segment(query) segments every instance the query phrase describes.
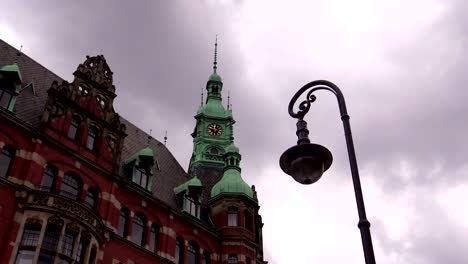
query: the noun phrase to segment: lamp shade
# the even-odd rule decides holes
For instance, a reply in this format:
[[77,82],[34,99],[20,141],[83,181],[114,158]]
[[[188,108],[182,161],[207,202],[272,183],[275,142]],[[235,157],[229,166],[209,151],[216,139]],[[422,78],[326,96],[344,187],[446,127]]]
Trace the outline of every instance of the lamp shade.
[[318,144],[307,143],[294,146],[285,151],[280,158],[280,167],[285,173],[293,177],[293,179],[302,184],[311,184],[319,180],[324,172],[331,166],[333,158],[331,152],[326,148]]

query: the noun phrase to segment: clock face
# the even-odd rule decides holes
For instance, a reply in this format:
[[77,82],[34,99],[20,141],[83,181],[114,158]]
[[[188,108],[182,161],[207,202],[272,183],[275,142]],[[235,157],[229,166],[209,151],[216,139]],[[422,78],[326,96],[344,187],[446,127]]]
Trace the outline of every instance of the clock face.
[[208,125],[208,126],[207,130],[210,135],[217,136],[221,135],[222,131],[222,127],[220,125],[216,124],[212,124]]

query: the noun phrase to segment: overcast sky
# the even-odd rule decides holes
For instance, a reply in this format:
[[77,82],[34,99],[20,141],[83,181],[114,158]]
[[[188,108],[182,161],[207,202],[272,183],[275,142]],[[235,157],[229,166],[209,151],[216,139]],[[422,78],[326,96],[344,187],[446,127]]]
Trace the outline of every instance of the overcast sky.
[[403,0],[361,0],[285,1],[259,0],[130,1],[109,1],[26,1],[9,1],[9,7],[0,10],[0,38],[17,47],[23,45],[24,52],[63,78],[72,81],[72,73],[87,55],[104,54],[113,72],[117,94],[115,110],[145,131],[153,130],[153,136],[161,141],[168,130],[168,147],[183,166],[187,168],[192,149],[191,133],[195,124],[194,115],[200,103],[200,94],[211,72],[215,34],[219,35],[219,72],[224,82],[224,96],[230,91],[235,119],[235,140],[242,154],[242,175],[249,184],[255,184],[259,195],[264,225],[264,245],[266,257],[270,264],[347,263],[364,263],[358,225],[358,219],[342,128],[335,99],[331,93],[320,92],[307,117],[312,141],[326,146],[334,154],[334,165],[315,185],[301,186],[280,170],[278,160],[283,151],[295,143],[295,121],[286,114],[289,100],[302,85],[316,79],[327,79],[340,86],[346,98],[350,116],[377,262],[382,264],[405,263],[411,264],[468,263],[468,215],[465,204],[468,199],[468,152],[467,87],[468,5],[467,1]]

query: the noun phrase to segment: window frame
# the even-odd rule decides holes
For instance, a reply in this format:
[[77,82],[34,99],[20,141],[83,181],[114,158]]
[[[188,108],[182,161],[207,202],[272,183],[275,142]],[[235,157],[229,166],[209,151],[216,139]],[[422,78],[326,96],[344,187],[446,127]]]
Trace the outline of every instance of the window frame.
[[[7,144],[2,147],[0,153],[0,178],[7,178],[9,173],[10,173],[15,156],[15,148],[12,146]],[[7,157],[6,159],[3,157]],[[4,166],[6,167],[1,167]]]
[[[74,173],[70,172],[66,172],[61,183],[60,190],[60,195],[76,201],[80,201],[81,197],[80,197],[82,189],[82,185],[81,178],[77,175]],[[68,190],[64,190],[64,186],[68,187],[72,190],[76,190],[76,195]],[[67,179],[69,179],[73,180],[76,184],[76,185],[71,184],[71,181],[67,181]]]
[[232,206],[228,208],[228,221],[227,226],[234,227],[235,227],[239,226],[238,215],[239,215],[238,210],[238,208],[234,206]]
[[77,138],[78,132],[79,132],[82,120],[81,118],[76,115],[73,115],[70,122],[69,128],[67,133],[67,137],[72,140],[76,140]]
[[86,148],[89,150],[94,151],[96,147],[96,142],[99,135],[99,129],[98,129],[94,126],[90,126],[88,130],[88,133],[86,143]]

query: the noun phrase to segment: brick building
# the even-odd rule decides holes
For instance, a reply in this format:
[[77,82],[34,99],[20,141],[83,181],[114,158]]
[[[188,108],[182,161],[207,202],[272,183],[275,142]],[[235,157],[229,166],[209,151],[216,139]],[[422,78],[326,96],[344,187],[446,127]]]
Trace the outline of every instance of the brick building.
[[246,184],[241,176],[239,149],[234,144],[232,111],[222,103],[222,79],[216,72],[216,59],[206,87],[208,96],[195,115],[196,123],[192,136],[194,144],[188,172],[183,169],[163,143],[153,138],[114,111],[113,103],[117,96],[112,72],[103,56],[88,57],[76,68],[72,82],[64,80],[0,39],[0,238],[0,263],[122,263],[251,264],[263,264],[262,241],[262,224],[255,188]]

